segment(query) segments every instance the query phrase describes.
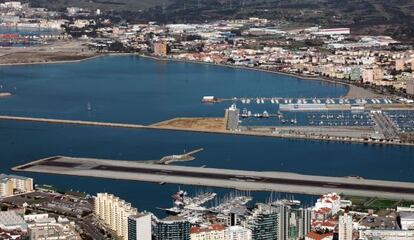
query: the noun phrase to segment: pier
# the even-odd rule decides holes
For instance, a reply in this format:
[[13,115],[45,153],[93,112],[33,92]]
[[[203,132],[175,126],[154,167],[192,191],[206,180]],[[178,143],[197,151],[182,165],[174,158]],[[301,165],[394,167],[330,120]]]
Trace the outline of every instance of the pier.
[[74,120],[58,119],[46,118],[24,117],[12,116],[8,116],[2,115],[1,117],[0,115],[0,120],[20,121],[27,122],[39,122],[41,123],[60,124],[81,125],[90,126],[108,127],[121,128],[143,128],[148,127],[144,125],[134,124],[117,123],[101,122],[90,121]]
[[328,192],[337,192],[343,194],[357,196],[379,197],[393,199],[414,200],[414,183],[363,179],[358,177],[332,177],[307,175],[285,172],[251,171],[196,167],[178,166],[164,165],[145,163],[138,161],[124,161],[84,158],[78,158],[59,156],[54,156],[14,167],[12,170],[18,171],[91,177],[118,179],[162,183],[169,183],[204,186],[227,188],[256,191],[269,191],[293,193],[319,195]]

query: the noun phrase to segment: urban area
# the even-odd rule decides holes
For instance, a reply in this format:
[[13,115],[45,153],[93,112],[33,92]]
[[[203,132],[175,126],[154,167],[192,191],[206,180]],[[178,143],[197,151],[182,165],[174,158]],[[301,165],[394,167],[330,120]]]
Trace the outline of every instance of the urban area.
[[[400,42],[387,36],[363,36],[353,35],[351,28],[326,28],[318,26],[281,30],[282,24],[271,20],[256,18],[217,21],[203,24],[168,24],[162,25],[152,22],[136,24],[113,21],[113,16],[98,9],[93,11],[76,7],[69,7],[63,12],[49,11],[43,8],[31,8],[27,3],[13,2],[5,2],[0,4],[0,26],[10,28],[21,28],[49,30],[35,35],[29,31],[25,34],[0,34],[0,44],[4,49],[8,46],[22,45],[46,46],[35,55],[37,49],[33,48],[32,57],[24,59],[23,53],[15,55],[11,52],[3,51],[2,64],[18,62],[25,63],[80,59],[111,52],[135,53],[163,58],[246,67],[293,74],[318,79],[322,78],[356,85],[371,89],[378,93],[395,94],[405,97],[414,95],[414,87],[412,71],[414,64],[413,47],[410,43]],[[53,51],[57,54],[52,58]]]
[[[0,65],[28,64],[78,61],[113,54],[128,54],[157,59],[204,63],[285,74],[306,79],[316,79],[349,86],[348,94],[340,98],[283,98],[279,96],[236,96],[227,99],[220,96],[199,96],[202,102],[208,104],[229,103],[224,116],[216,126],[211,118],[202,120],[196,131],[358,142],[406,145],[413,146],[414,139],[414,48],[412,44],[385,36],[354,35],[352,29],[344,27],[312,26],[284,28],[285,23],[256,17],[191,24],[130,23],[117,19],[108,12],[71,6],[60,12],[31,6],[27,3],[13,1],[0,3],[0,27],[6,29],[22,29],[21,33],[0,33]],[[257,202],[248,191],[234,191],[223,197],[211,190],[191,193],[181,189],[171,193],[171,206],[157,206],[161,213],[156,214],[131,204],[117,196],[104,192],[95,195],[74,191],[61,191],[50,185],[35,184],[32,178],[16,175],[0,174],[0,239],[52,239],[199,240],[351,240],[355,239],[368,240],[386,239],[401,240],[414,239],[414,201],[402,200],[391,200],[380,197],[349,196],[328,191],[309,204],[290,198],[275,198],[271,192],[266,202]],[[178,130],[190,130],[186,123],[195,119],[173,120],[149,126],[129,124],[128,128],[162,128]],[[3,116],[3,120],[51,121],[43,119]],[[87,125],[100,125],[92,122],[72,122],[53,119],[53,123],[71,123]],[[13,97],[13,90],[5,92],[0,82],[0,98]]]
[[321,196],[313,204],[305,204],[293,199],[276,199],[271,193],[266,203],[255,202],[248,192],[234,191],[225,196],[219,196],[211,191],[207,191],[191,194],[179,189],[177,193],[171,193],[171,205],[160,209],[166,213],[160,218],[150,212],[138,208],[110,193],[99,193],[95,196],[75,191],[62,192],[49,185],[35,185],[32,178],[2,174],[0,178],[0,195],[1,199],[0,228],[1,239],[94,239],[191,240],[247,240],[251,239],[264,240],[287,239],[325,240],[334,239],[346,240],[359,239],[414,239],[414,203],[407,201],[394,201],[385,199],[342,196],[336,193],[327,193]]

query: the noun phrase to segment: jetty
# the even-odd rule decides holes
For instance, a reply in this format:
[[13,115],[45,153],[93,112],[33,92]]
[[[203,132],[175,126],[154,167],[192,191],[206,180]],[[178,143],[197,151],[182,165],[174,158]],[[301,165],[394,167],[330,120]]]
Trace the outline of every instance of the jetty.
[[[366,136],[368,132],[350,128],[342,128],[306,126],[272,127],[248,127],[242,126],[236,129],[225,129],[231,118],[180,118],[149,125],[125,123],[99,122],[95,121],[73,120],[47,118],[27,117],[0,115],[0,120],[9,121],[32,122],[50,124],[61,124],[86,126],[120,128],[137,129],[148,129],[204,133],[223,134],[242,136],[250,136],[267,137],[282,138],[299,139],[315,141],[327,141],[370,144],[395,145],[414,146],[413,142],[403,142],[398,139],[393,139],[389,140],[385,139],[374,139]],[[236,118],[232,117],[233,126],[237,126]]]

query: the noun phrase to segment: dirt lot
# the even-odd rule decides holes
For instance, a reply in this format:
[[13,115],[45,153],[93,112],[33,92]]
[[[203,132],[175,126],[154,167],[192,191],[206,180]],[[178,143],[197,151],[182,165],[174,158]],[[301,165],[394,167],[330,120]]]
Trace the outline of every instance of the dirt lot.
[[58,41],[50,44],[43,45],[39,46],[27,47],[6,47],[0,48],[0,65],[28,64],[41,63],[61,62],[68,61],[75,61],[93,57],[99,55],[95,52],[90,50],[85,46],[85,42],[79,41]]
[[173,119],[158,123],[152,125],[152,126],[169,128],[184,129],[205,130],[218,130],[220,131],[225,130],[225,119],[223,118],[176,118],[174,119]]

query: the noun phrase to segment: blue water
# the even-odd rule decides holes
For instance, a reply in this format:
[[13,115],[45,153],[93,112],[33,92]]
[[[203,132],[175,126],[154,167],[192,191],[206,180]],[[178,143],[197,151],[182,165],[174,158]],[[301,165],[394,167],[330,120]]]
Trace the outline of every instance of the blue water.
[[[13,97],[0,100],[0,114],[137,123],[150,123],[180,116],[221,116],[228,104],[204,105],[199,102],[203,95],[213,95],[221,97],[246,96],[315,97],[337,97],[345,94],[347,89],[343,86],[259,72],[196,64],[158,61],[129,56],[100,58],[80,63],[5,67],[0,67],[0,83],[5,91],[13,92]],[[197,154],[195,161],[184,163],[188,165],[240,169],[285,171],[336,176],[358,175],[369,178],[409,181],[414,181],[414,148],[404,147],[335,143],[256,137],[246,137],[170,131],[121,129],[0,121],[0,172],[10,172],[9,167],[48,156],[57,155],[133,160],[154,159],[192,149],[203,147],[204,151]],[[171,184],[163,185],[126,181],[24,173],[35,178],[35,182],[51,184],[64,189],[75,189],[92,193],[107,191],[115,194],[133,203],[137,208],[155,211],[155,207],[167,207],[171,205],[170,195],[176,191],[179,186]],[[269,193],[257,193],[257,200],[263,200]],[[87,112],[87,102],[91,102],[94,111]],[[222,193],[229,191],[214,189]],[[194,191],[193,187],[183,187]]]

